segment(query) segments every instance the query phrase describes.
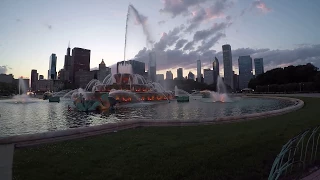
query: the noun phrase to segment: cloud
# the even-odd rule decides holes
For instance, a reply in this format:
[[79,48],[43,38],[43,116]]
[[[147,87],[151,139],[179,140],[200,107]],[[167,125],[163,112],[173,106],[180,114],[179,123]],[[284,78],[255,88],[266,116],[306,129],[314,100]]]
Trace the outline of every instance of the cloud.
[[189,7],[194,7],[192,6],[198,5],[207,1],[208,0],[163,0],[164,6],[160,11],[161,12],[170,14],[172,17],[173,18],[179,15],[183,14],[185,15],[189,14]]
[[204,53],[210,50],[210,48],[211,48],[222,38],[227,36],[223,33],[220,32],[218,33],[208,41],[202,41],[202,42],[201,46],[198,47],[197,52]]
[[[231,23],[215,23],[212,27],[206,30],[197,31],[194,36],[192,41],[188,42],[188,39],[180,39],[180,33],[185,27],[182,25],[173,29],[167,33],[163,33],[163,34],[159,42],[156,43],[153,50],[157,56],[161,53],[161,58],[157,57],[157,66],[157,70],[161,70],[171,68],[180,67],[189,68],[193,68],[194,63],[200,55],[209,62],[210,58],[214,58],[215,51],[210,49],[222,38],[225,37],[225,34],[220,32],[222,30],[226,28]],[[151,51],[144,48],[138,52],[138,53],[135,57],[136,60],[143,62],[148,62],[149,54]],[[202,44],[195,50],[194,45],[199,42]],[[174,49],[168,48],[175,44]],[[208,39],[208,41],[205,40]]]
[[[227,36],[223,33],[220,32],[222,31],[231,25],[233,23],[229,23],[223,22],[221,23],[214,23],[212,27],[208,29],[202,30],[200,30],[196,32],[195,33],[192,41],[187,43],[184,47],[183,50],[194,50],[194,45],[199,42],[202,41],[202,45],[198,47],[197,51],[203,52],[210,49],[214,44],[218,42],[221,38],[225,37]],[[204,41],[209,38],[212,38],[208,40],[209,41],[204,42]],[[214,36],[213,38],[210,37]]]
[[52,25],[48,24],[44,24],[44,26],[50,30],[52,30],[53,26],[52,28]]
[[[292,49],[283,49],[283,50],[264,48],[259,49],[245,48],[241,48],[233,50],[232,51],[233,64],[236,69],[238,68],[238,57],[244,55],[249,55],[253,58],[260,58],[260,57],[264,59],[264,63],[265,71],[278,67],[282,67],[290,65],[297,65],[302,64],[311,63],[320,68],[320,44],[315,45],[308,45],[302,46]],[[222,53],[221,51],[217,53],[217,57],[222,60]]]
[[241,12],[239,16],[241,17],[245,15],[247,12],[252,11],[255,9],[256,9],[263,13],[267,13],[271,11],[272,9],[268,7],[267,6],[263,1],[259,0],[256,0],[252,2],[249,8],[244,8]]
[[202,22],[218,18],[221,18],[225,16],[224,11],[225,11],[233,5],[233,2],[228,0],[217,0],[214,4],[206,8],[201,7],[196,11],[192,12],[192,18],[187,21],[191,24],[187,27],[186,32],[191,32],[201,24]]
[[189,41],[185,39],[181,39],[177,41],[175,48],[175,50],[181,49],[181,48]]
[[212,27],[210,29],[197,31],[194,35],[193,37],[193,41],[196,42],[198,42],[199,41],[207,38],[214,34],[219,32],[225,29],[229,26],[231,25],[231,24],[223,22],[221,23],[214,23]]
[[158,25],[161,25],[167,22],[164,20],[162,20],[158,22]]
[[158,42],[154,44],[154,48],[158,51],[162,51],[166,49],[166,48],[171,46],[175,44],[178,40],[180,38],[179,34],[185,27],[184,25],[180,25],[167,33],[163,33],[161,38],[160,38],[159,42]]
[[228,22],[231,21],[232,17],[229,15],[225,17],[227,18],[226,19]]
[[294,49],[278,50],[272,50],[261,52],[259,52],[255,54],[253,54],[253,57],[263,57],[265,66],[269,69],[271,69],[275,67],[282,67],[282,65],[287,64],[297,65],[300,64],[305,64],[309,62],[313,63],[315,66],[320,67],[320,44],[316,44],[318,45],[312,45],[300,47]]
[[21,22],[21,19],[17,18],[16,21],[17,22]]
[[267,7],[267,6],[263,1],[259,0],[256,0],[252,2],[252,7],[253,7],[259,10],[264,13],[267,13],[271,11],[271,8]]
[[[291,65],[297,65],[302,64],[311,63],[320,68],[320,44],[312,45],[304,46],[293,49],[286,49],[282,50],[265,48],[256,49],[250,48],[241,48],[232,50],[233,62],[233,66],[236,73],[238,69],[238,57],[244,55],[249,55],[253,58],[264,58],[264,63],[265,71],[278,67],[281,67]],[[162,58],[157,58],[157,70],[163,70],[180,67],[187,69],[196,69],[196,61],[199,56],[204,66],[210,66],[210,62],[215,56],[219,59],[221,67],[219,68],[223,69],[222,51],[217,52],[209,49],[204,45],[202,54],[196,50],[192,50],[187,52],[180,49],[169,49],[163,52]],[[136,60],[148,62],[148,54],[151,50],[143,49],[136,56]],[[223,36],[223,33],[218,33],[206,43],[214,43],[215,39],[219,39],[219,36]],[[221,69],[220,72],[224,72]]]
[[0,74],[6,74],[8,70],[9,69],[11,69],[9,67],[4,65],[5,66],[0,66]]
[[195,42],[191,41],[189,42],[184,46],[183,50],[185,51],[190,50],[188,51],[194,50],[194,46],[193,48],[194,43]]
[[[187,69],[190,68],[194,68],[193,66],[195,65],[197,58],[198,60],[199,55],[198,53],[194,51],[186,52],[179,50],[173,49],[175,50],[169,49],[165,51],[164,51],[162,55],[162,58],[157,58],[157,70],[163,70],[173,68],[182,67]],[[142,62],[148,62],[149,55],[148,57],[148,54],[152,51],[144,49],[143,49],[136,55],[135,59]],[[214,54],[215,51],[209,51],[205,54],[206,55],[201,57],[204,59],[208,59],[208,63],[210,57],[212,58]]]
[[245,15],[246,11],[247,13],[247,8],[246,8],[242,10],[240,14],[240,17]]

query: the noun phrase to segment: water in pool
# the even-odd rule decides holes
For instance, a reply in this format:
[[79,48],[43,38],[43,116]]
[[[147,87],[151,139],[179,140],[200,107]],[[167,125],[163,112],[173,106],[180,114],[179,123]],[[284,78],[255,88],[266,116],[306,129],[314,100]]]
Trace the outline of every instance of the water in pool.
[[285,100],[262,98],[246,98],[234,97],[230,103],[213,102],[209,99],[204,98],[198,99],[192,99],[187,103],[179,103],[175,101],[156,103],[141,103],[122,105],[116,108],[115,112],[103,113],[93,113],[95,112],[86,113],[74,111],[68,111],[68,105],[72,106],[72,102],[68,100],[63,100],[59,103],[50,103],[46,101],[38,99],[33,99],[27,103],[17,103],[13,100],[0,100],[0,137],[25,134],[29,134],[50,131],[61,130],[71,128],[99,125],[109,123],[115,123],[121,121],[128,121],[131,119],[151,119],[178,120],[189,119],[212,118],[254,113],[268,111],[284,108],[293,104],[292,102]]

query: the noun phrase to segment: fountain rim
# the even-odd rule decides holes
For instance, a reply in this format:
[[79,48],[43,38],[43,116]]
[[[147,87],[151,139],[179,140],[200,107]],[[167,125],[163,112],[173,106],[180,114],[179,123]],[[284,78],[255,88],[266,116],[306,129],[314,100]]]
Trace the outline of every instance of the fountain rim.
[[243,96],[241,97],[260,98],[270,98],[272,99],[287,100],[295,103],[294,104],[285,108],[257,113],[250,114],[246,114],[235,116],[228,116],[216,118],[209,118],[181,120],[166,120],[152,119],[132,120],[124,121],[117,123],[112,123],[93,126],[62,130],[31,134],[10,136],[4,137],[0,137],[0,145],[5,144],[15,144],[16,147],[23,147],[42,144],[55,142],[60,141],[76,139],[108,133],[116,132],[120,130],[130,129],[140,127],[168,126],[182,126],[205,125],[216,124],[229,123],[242,122],[250,120],[259,119],[281,115],[289,113],[300,109],[304,106],[304,102],[301,100],[296,98],[288,97],[250,95],[248,96]]

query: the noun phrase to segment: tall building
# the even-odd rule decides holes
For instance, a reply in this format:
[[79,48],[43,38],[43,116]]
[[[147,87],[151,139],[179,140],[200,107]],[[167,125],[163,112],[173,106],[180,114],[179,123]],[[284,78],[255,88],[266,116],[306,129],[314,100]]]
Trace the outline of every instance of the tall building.
[[248,87],[248,85],[249,81],[253,78],[252,69],[252,58],[249,56],[240,56],[238,60],[239,68],[239,88],[240,90]]
[[63,77],[64,76],[63,80],[66,80],[71,81],[73,78],[73,66],[72,57],[70,53],[71,53],[70,45],[69,43],[67,50],[67,52],[65,56],[64,63],[64,69],[63,67],[64,71],[62,73]]
[[43,79],[41,80],[37,80],[36,83],[36,91],[61,91],[64,85],[62,81],[58,80],[53,80]]
[[156,77],[158,83],[159,82],[160,82],[164,80],[164,74],[158,74],[156,75],[157,79]]
[[207,85],[213,84],[214,80],[213,82],[214,72],[214,71],[210,69],[204,69],[204,83],[209,84]]
[[99,68],[98,72],[97,79],[101,82],[104,80],[107,75],[111,74],[111,68],[107,67],[106,66],[104,61],[103,58],[100,64],[99,63]]
[[183,78],[183,69],[182,68],[178,68],[177,71],[177,78],[178,80],[182,80]]
[[69,71],[65,70],[66,69],[61,69],[58,73],[58,79],[62,81],[69,81]]
[[223,56],[224,72],[224,83],[231,87],[232,90],[233,88],[233,81],[232,58],[231,46],[228,44],[222,46]]
[[201,59],[197,60],[197,81],[200,82],[201,82],[201,60],[199,60]]
[[56,54],[52,53],[54,54],[51,54],[49,61],[50,61],[49,63],[48,78],[49,79],[57,79],[57,72],[56,70],[57,58]]
[[93,79],[94,79],[94,72],[90,71],[81,70],[81,69],[75,73],[75,85],[80,88],[85,88],[88,83]]
[[156,80],[156,57],[154,52],[150,52],[149,55],[149,67],[148,71],[149,79],[150,81],[155,82]]
[[264,69],[263,58],[256,58],[254,59],[255,73],[255,77],[257,77],[259,75],[264,73]]
[[193,80],[195,79],[195,75],[190,71],[188,74],[188,79]]
[[13,83],[14,79],[12,74],[7,74],[9,75],[5,74],[0,74],[0,82],[7,83],[11,83],[9,84]]
[[33,69],[32,71],[31,69],[31,90],[34,91],[36,90],[36,82],[38,79],[38,75],[37,70]]
[[166,78],[167,80],[171,79],[172,81],[173,77],[173,73],[170,71],[166,71]]
[[125,73],[120,71],[122,71],[121,66],[128,65],[130,64],[131,68],[130,73],[142,75],[140,76],[144,76],[145,72],[145,63],[143,62],[138,61],[134,60],[130,60],[126,61],[123,61],[117,62],[117,73]]
[[213,62],[213,83],[216,84],[217,82],[217,78],[219,75],[219,62],[216,56],[215,59]]
[[233,80],[234,86],[234,90],[238,90],[239,88],[239,75],[235,74],[233,74]]
[[71,75],[73,83],[74,81],[75,83],[74,77],[75,79],[75,73],[81,70],[84,71],[90,71],[90,56],[91,52],[90,50],[76,47],[72,49],[71,66],[71,71],[72,75]]

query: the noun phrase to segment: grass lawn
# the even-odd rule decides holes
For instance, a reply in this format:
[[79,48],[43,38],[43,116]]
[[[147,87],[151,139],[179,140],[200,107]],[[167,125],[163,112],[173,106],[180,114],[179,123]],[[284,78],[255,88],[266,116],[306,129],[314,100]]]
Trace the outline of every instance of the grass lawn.
[[303,130],[320,124],[320,98],[301,98],[305,103],[304,108],[295,112],[275,117],[238,123],[181,127],[151,127],[126,130],[115,133],[97,136],[88,138],[19,149],[14,150],[13,179],[22,180],[77,179],[99,179],[103,180],[108,179],[188,179],[192,180],[197,179],[267,179],[270,169],[275,158],[284,143]]

